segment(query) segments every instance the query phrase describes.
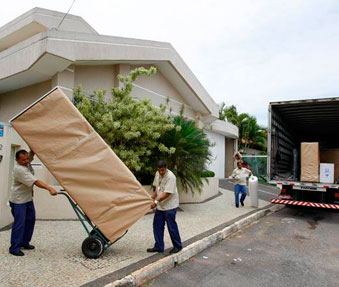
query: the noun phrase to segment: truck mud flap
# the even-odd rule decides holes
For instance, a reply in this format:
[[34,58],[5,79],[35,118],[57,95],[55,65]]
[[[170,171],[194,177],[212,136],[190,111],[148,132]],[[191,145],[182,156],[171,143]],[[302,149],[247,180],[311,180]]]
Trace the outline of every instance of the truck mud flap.
[[319,203],[313,202],[297,201],[291,200],[277,199],[273,199],[272,198],[271,203],[279,204],[283,204],[287,205],[296,206],[310,207],[319,208],[332,209],[339,210],[339,204],[335,204]]

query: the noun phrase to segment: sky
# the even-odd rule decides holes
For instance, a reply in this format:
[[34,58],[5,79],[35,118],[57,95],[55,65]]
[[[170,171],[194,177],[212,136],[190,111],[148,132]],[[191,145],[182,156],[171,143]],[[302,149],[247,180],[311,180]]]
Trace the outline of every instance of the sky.
[[[246,112],[257,117],[259,124],[267,127],[267,117],[268,103],[274,101],[331,97],[339,96],[339,1],[335,0],[207,0],[173,0],[169,1],[151,0],[76,0],[70,13],[83,17],[99,34],[162,41],[171,43],[216,103],[224,102],[228,105],[235,105],[239,113]],[[0,11],[0,27],[34,7],[41,7],[66,13],[74,0],[42,0],[38,1],[20,0],[13,0],[4,2]]]

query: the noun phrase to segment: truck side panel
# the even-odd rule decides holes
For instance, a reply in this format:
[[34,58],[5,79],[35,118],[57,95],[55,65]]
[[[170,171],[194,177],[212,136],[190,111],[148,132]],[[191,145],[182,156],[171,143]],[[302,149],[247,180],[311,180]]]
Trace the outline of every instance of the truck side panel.
[[293,150],[299,151],[299,142],[296,136],[292,131],[283,121],[281,117],[277,111],[275,111],[274,106],[270,107],[271,114],[269,134],[270,139],[268,147],[270,151],[269,156],[270,161],[269,176],[270,180],[282,178],[289,178],[295,180],[297,179],[292,177],[293,173],[292,174],[293,166]]

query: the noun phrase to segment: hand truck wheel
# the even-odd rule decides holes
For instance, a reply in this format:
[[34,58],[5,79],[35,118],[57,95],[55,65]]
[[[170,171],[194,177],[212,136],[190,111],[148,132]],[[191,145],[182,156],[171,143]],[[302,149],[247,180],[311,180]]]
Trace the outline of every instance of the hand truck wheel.
[[83,241],[82,246],[82,251],[84,255],[88,258],[95,259],[97,258],[103,253],[104,249],[104,245],[102,241],[99,237],[95,236],[89,236]]

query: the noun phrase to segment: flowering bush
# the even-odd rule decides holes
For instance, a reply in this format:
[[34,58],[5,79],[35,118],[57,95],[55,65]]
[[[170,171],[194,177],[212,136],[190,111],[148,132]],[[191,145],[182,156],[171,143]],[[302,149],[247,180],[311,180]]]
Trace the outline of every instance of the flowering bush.
[[164,113],[166,106],[159,108],[154,107],[149,99],[136,100],[131,97],[133,87],[132,83],[141,75],[150,76],[156,72],[155,68],[146,69],[144,68],[138,68],[130,72],[132,73],[126,77],[119,76],[119,81],[124,84],[121,88],[112,88],[112,99],[106,100],[104,91],[97,91],[87,97],[79,85],[74,91],[74,104],[85,117],[93,127],[126,165],[136,176],[140,180],[144,183],[143,177],[148,177],[155,172],[155,166],[152,162],[152,154],[159,154],[165,158],[176,150],[172,147],[164,145],[159,139],[164,133],[176,128],[170,116]]
[[74,90],[73,99],[75,105],[93,127],[126,165],[135,175],[142,184],[151,184],[156,170],[156,164],[159,159],[167,160],[170,168],[175,174],[184,191],[200,192],[203,183],[201,178],[206,162],[210,159],[209,142],[203,130],[196,127],[194,121],[185,119],[182,115],[174,118],[165,114],[166,105],[162,105],[160,108],[154,107],[149,99],[134,100],[130,95],[133,89],[133,82],[141,75],[150,76],[157,72],[155,68],[146,69],[141,67],[134,70],[126,77],[118,76],[119,82],[124,83],[122,87],[112,89],[112,99],[105,99],[105,91],[100,90],[87,97],[80,86]]

